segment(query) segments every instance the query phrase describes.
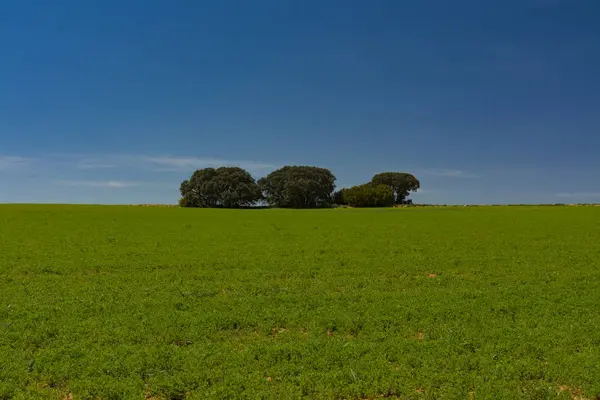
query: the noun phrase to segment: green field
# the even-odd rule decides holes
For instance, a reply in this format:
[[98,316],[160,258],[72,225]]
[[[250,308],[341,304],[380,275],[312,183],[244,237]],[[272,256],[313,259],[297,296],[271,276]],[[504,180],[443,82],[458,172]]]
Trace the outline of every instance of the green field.
[[506,399],[593,398],[600,394],[600,207],[500,207],[336,210],[212,210],[146,207],[0,205],[0,399],[147,399],[262,398],[358,399],[393,398]]

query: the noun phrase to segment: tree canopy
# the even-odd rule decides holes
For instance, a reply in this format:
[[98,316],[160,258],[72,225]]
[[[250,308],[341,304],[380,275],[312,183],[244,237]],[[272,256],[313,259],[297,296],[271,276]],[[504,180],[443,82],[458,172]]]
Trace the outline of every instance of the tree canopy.
[[333,204],[341,206],[344,205],[348,205],[348,204],[345,197],[345,193],[346,193],[348,189],[347,188],[343,188],[333,193],[332,197],[333,201]]
[[240,208],[249,206],[260,200],[261,196],[260,189],[253,177],[244,169],[237,167],[222,167],[218,168],[207,168],[196,170],[192,175],[190,179],[182,182],[180,188],[181,196],[180,205],[186,207]]
[[265,199],[271,206],[295,208],[308,208],[329,207],[332,203],[332,193],[335,188],[335,176],[327,169],[318,167],[306,166],[285,166],[271,173],[258,181],[260,187]]
[[372,178],[371,183],[377,185],[381,184],[389,186],[392,190],[394,194],[396,204],[402,204],[406,203],[410,192],[416,192],[420,187],[420,183],[414,175],[408,173],[394,172],[385,172],[383,173],[378,173]]
[[387,185],[378,184],[378,185],[368,183],[341,190],[342,201],[347,204],[353,207],[391,207],[394,203],[394,194],[391,188]]
[[285,166],[256,181],[248,171],[238,167],[207,168],[195,170],[189,180],[184,180],[180,186],[181,198],[179,204],[183,207],[226,208],[243,208],[265,203],[272,207],[293,208],[321,208],[335,205],[348,205],[354,207],[387,207],[395,204],[412,204],[411,200],[407,198],[409,194],[420,188],[420,183],[411,173],[387,172],[376,174],[370,182],[334,192],[336,178],[330,170],[314,166]]

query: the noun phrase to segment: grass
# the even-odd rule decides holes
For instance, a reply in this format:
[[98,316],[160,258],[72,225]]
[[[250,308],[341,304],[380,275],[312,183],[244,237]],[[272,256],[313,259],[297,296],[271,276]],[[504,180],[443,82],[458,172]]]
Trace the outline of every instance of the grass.
[[353,210],[204,210],[148,207],[0,205],[0,399],[120,399],[291,398],[334,399],[417,398],[594,399],[600,392],[600,207],[514,207]]

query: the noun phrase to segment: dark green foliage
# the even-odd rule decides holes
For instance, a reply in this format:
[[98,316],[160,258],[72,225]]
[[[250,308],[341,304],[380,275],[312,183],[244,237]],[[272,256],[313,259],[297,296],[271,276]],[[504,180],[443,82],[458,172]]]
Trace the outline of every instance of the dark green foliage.
[[381,184],[389,186],[393,190],[396,204],[405,204],[406,200],[410,192],[414,192],[420,188],[420,183],[412,174],[396,172],[383,172],[375,175],[370,183],[377,184]]
[[179,203],[181,207],[224,208],[239,208],[249,206],[261,199],[260,190],[254,179],[248,172],[241,168],[237,167],[221,167],[216,169],[212,168],[199,169],[195,171],[189,181],[186,180],[181,183],[180,190],[182,197]]
[[180,198],[179,202],[179,206],[182,207],[197,207],[193,192],[185,192],[185,194]]
[[394,194],[392,190],[389,186],[385,185],[364,184],[345,189],[342,195],[344,201],[349,205],[355,207],[388,207],[394,205]]
[[286,166],[271,173],[267,176],[259,180],[258,183],[264,195],[266,200],[271,206],[287,208],[318,208],[331,206],[332,202],[332,193],[335,188],[335,176],[327,169],[309,166]]
[[347,201],[345,199],[345,194],[347,190],[348,189],[343,188],[338,191],[334,192],[333,197],[333,203],[340,206],[344,205],[348,205]]

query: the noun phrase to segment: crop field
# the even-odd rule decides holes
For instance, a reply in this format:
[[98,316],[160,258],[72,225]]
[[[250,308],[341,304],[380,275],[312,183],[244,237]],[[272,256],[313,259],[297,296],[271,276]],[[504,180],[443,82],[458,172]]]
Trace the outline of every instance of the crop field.
[[459,207],[437,208],[298,210],[211,210],[150,207],[98,206],[0,205],[0,399],[153,399],[258,398],[357,399],[486,399],[596,399],[600,394],[600,207]]

